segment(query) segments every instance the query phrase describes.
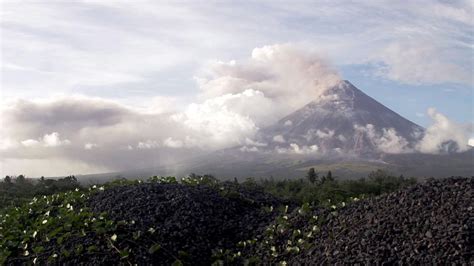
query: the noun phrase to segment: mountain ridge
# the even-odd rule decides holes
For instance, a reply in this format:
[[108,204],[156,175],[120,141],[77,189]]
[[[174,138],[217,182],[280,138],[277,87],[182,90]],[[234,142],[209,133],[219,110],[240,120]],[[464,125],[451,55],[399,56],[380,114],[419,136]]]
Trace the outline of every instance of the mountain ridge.
[[396,153],[413,148],[424,132],[424,128],[412,122],[393,111],[360,90],[346,80],[324,92],[320,97],[310,102],[306,105],[281,119],[275,124],[263,129],[257,134],[255,143],[261,143],[261,145],[244,145],[243,150],[252,151],[260,150],[267,151],[303,153],[321,153],[332,155],[352,153],[356,155],[367,157],[373,157],[382,152],[389,152],[392,148]]

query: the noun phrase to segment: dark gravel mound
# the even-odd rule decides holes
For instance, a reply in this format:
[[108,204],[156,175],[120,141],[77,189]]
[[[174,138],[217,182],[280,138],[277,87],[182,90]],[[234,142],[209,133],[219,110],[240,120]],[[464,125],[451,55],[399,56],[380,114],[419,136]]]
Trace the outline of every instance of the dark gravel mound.
[[[283,203],[279,200],[258,190],[251,190],[229,184],[222,184],[216,188],[212,188],[205,186],[190,186],[175,184],[164,184],[149,183],[140,185],[117,187],[109,189],[92,197],[88,204],[96,213],[107,212],[109,218],[118,221],[134,221],[134,224],[129,224],[128,232],[150,232],[150,227],[154,231],[153,239],[144,237],[132,241],[134,236],[130,235],[130,240],[118,241],[118,248],[132,247],[134,251],[131,258],[134,262],[141,264],[155,264],[168,265],[178,259],[185,263],[196,265],[208,264],[212,263],[212,255],[213,249],[220,248],[224,249],[233,247],[238,241],[252,238],[274,219],[274,214],[264,210],[264,206],[277,206]],[[117,262],[117,254],[102,254],[99,263],[112,263]],[[150,254],[149,247],[155,243],[159,243],[161,247],[158,253]],[[90,257],[95,262],[98,258]],[[82,262],[88,262],[83,260],[88,258],[81,258]]]
[[288,259],[293,264],[352,264],[357,263],[373,265],[398,263],[405,264],[474,264],[474,178],[449,178],[440,180],[431,180],[423,184],[419,184],[401,191],[351,204],[347,207],[338,211],[337,215],[332,217],[322,226],[320,234],[313,241],[314,246],[308,250],[304,250],[298,256]]

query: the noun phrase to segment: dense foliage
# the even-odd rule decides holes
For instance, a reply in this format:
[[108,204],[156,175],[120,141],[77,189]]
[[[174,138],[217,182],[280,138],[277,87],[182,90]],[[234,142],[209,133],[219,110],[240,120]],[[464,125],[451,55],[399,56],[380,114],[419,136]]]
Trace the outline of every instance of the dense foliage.
[[39,179],[27,179],[24,175],[20,175],[15,177],[6,176],[2,182],[0,182],[0,209],[9,206],[18,206],[32,199],[34,196],[51,195],[56,193],[69,191],[80,187],[80,186],[75,176],[68,176],[64,178],[56,179],[46,179],[43,177]]
[[374,196],[393,191],[416,183],[416,178],[406,178],[402,176],[397,177],[389,174],[384,171],[380,170],[375,171],[369,174],[367,178],[352,180],[339,180],[333,177],[330,171],[325,175],[319,178],[317,173],[310,169],[307,180],[303,179],[282,180],[278,181],[271,179],[265,179],[259,182],[259,185],[267,192],[282,198],[293,200],[301,204],[308,203],[315,205],[325,205],[329,202],[335,203],[347,201],[351,198],[358,197]]

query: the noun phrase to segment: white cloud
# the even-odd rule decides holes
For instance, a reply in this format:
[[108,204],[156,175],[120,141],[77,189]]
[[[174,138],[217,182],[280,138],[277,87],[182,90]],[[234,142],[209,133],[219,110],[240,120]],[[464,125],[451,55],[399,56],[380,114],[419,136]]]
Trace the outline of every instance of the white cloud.
[[470,138],[468,141],[468,145],[472,147],[474,147],[474,138]]
[[254,146],[260,147],[264,147],[268,145],[267,143],[266,143],[255,141],[249,138],[246,138],[245,141],[245,145]]
[[411,84],[434,84],[450,82],[457,83],[472,84],[472,74],[470,70],[462,67],[452,62],[452,55],[445,55],[446,48],[437,46],[431,41],[418,41],[396,42],[390,44],[382,50],[379,54],[375,56],[375,60],[380,60],[383,64],[378,66],[377,74],[399,82]]
[[[472,129],[464,125],[461,125],[450,120],[444,115],[438,112],[434,108],[430,108],[427,112],[433,121],[433,124],[427,128],[423,137],[417,145],[418,150],[424,153],[429,153],[452,152],[453,150],[461,152],[468,149],[469,138],[469,134],[472,133]],[[454,142],[456,147],[453,147],[449,144]]]
[[409,144],[407,140],[398,134],[394,128],[383,128],[380,130],[376,129],[373,124],[366,124],[365,126],[355,125],[354,128],[356,131],[365,133],[365,134],[371,142],[379,151],[387,153],[406,153],[413,151],[409,148]]
[[[152,149],[159,148],[160,146],[160,145],[157,141],[153,140],[145,140],[147,141],[142,141],[138,142],[137,146],[135,147],[138,149]],[[129,148],[130,150],[134,148],[130,146]]]
[[254,146],[255,147],[242,146],[239,150],[242,152],[258,152],[259,150],[258,148]]
[[341,134],[340,133],[337,137],[339,141],[340,140],[341,142],[345,142],[347,140],[345,136]]
[[39,145],[40,142],[38,140],[30,139],[26,139],[28,140],[21,141],[21,144],[26,147],[30,147],[34,146]]
[[45,134],[43,138],[43,143],[45,147],[55,147],[63,145],[69,145],[71,142],[69,140],[65,139],[66,140],[61,140],[58,132],[53,132],[49,134]]
[[87,143],[84,145],[84,149],[86,150],[90,150],[94,149],[98,147],[98,144],[92,143]]
[[164,140],[163,144],[165,147],[176,148],[181,148],[185,145],[184,144],[181,140],[176,140],[170,137],[169,137]]
[[389,153],[405,153],[409,151],[408,145],[409,145],[408,141],[404,138],[398,135],[395,129],[391,128],[387,129],[385,127],[382,131],[382,134],[376,142],[378,149],[384,152]]
[[49,134],[45,134],[42,139],[38,140],[33,139],[29,139],[21,141],[21,144],[26,147],[33,147],[41,145],[45,147],[56,147],[64,145],[68,145],[72,143],[69,140],[65,139],[66,140],[61,140],[58,132],[53,132]]
[[276,142],[280,143],[284,143],[286,142],[283,136],[281,135],[277,135],[273,137],[273,141]]
[[315,139],[329,139],[333,137],[334,135],[334,130],[328,130],[327,128],[323,130],[317,129],[312,129],[308,130],[304,136],[303,136],[307,141],[311,141]]
[[276,152],[282,154],[295,154],[304,155],[317,154],[320,148],[316,145],[312,145],[308,146],[305,145],[300,147],[299,145],[295,143],[291,143],[288,148],[284,148],[280,147],[275,148]]
[[[225,147],[229,145],[237,145],[243,142],[247,137],[251,137],[257,132],[258,128],[253,119],[249,116],[252,109],[251,106],[257,106],[261,105],[264,108],[269,103],[262,93],[254,91],[249,90],[238,94],[229,94],[207,100],[201,104],[191,104],[184,112],[176,114],[172,116],[172,120],[183,125],[195,133],[193,137],[199,139],[199,146],[206,148],[214,148]],[[258,111],[254,116],[259,119]]]
[[334,130],[331,130],[325,129],[325,131],[322,131],[318,129],[316,132],[316,136],[320,138],[332,138],[334,134]]

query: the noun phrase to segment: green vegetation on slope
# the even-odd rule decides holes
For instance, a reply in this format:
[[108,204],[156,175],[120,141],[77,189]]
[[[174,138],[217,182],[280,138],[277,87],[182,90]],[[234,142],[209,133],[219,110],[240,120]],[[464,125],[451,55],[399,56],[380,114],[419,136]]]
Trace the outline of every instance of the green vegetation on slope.
[[[271,179],[264,179],[258,183],[265,191],[282,198],[295,201],[300,204],[309,203],[313,205],[325,205],[329,202],[335,203],[346,202],[351,198],[357,197],[374,196],[393,191],[416,183],[416,178],[406,178],[402,176],[397,177],[391,175],[384,171],[380,170],[375,171],[369,174],[367,178],[355,180],[339,180],[333,177],[330,170],[326,175],[319,177],[317,173],[310,169],[307,179],[302,179],[282,180],[278,181]],[[315,176],[311,176],[313,172]],[[251,183],[251,180],[246,181]]]

